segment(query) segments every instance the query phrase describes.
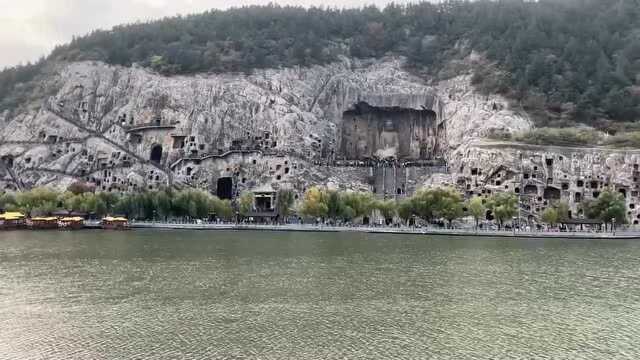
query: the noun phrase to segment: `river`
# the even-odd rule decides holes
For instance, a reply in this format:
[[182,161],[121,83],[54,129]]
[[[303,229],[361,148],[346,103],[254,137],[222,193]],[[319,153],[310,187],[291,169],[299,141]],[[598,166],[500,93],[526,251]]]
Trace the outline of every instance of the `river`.
[[490,359],[516,358],[591,359],[640,358],[640,242],[624,240],[592,240],[457,238],[390,234],[136,230],[127,232],[82,231],[78,232],[0,232],[0,359]]

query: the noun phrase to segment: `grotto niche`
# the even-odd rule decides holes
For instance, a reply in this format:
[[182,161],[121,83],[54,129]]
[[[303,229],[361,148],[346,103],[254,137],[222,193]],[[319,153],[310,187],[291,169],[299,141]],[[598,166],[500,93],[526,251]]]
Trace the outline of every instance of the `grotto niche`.
[[216,194],[218,198],[225,200],[229,200],[233,199],[233,179],[230,177],[222,177],[217,180],[217,185]]
[[393,107],[375,107],[363,102],[356,104],[350,109],[343,113],[341,138],[339,158],[351,160],[382,159],[409,160],[428,160],[440,158],[442,154],[439,148],[439,136],[444,135],[444,126],[438,124],[436,113],[430,109],[418,110],[409,108]]
[[160,164],[162,159],[163,149],[161,145],[157,144],[151,147],[150,160],[151,161],[155,163]]

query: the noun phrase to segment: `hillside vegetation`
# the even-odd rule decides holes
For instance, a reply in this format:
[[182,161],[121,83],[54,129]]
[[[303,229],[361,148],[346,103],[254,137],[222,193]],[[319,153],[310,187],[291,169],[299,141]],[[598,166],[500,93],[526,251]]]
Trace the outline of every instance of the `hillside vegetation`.
[[73,39],[69,44],[56,48],[48,58],[33,64],[7,69],[0,73],[0,110],[16,108],[37,88],[33,81],[51,62],[64,61],[97,60],[125,66],[136,63],[167,75],[203,72],[250,72],[255,69],[324,64],[335,60],[341,55],[368,58],[394,54],[406,56],[413,70],[432,76],[441,76],[446,65],[469,54],[471,50],[483,53],[492,65],[476,68],[473,80],[480,90],[502,93],[518,102],[535,117],[538,124],[549,126],[570,126],[579,121],[601,128],[616,128],[612,123],[631,123],[640,119],[640,7],[637,0],[541,0],[536,2],[512,0],[496,1],[447,1],[439,4],[425,3],[403,6],[391,5],[383,9],[372,7],[345,10],[270,6],[241,8],[120,26]]

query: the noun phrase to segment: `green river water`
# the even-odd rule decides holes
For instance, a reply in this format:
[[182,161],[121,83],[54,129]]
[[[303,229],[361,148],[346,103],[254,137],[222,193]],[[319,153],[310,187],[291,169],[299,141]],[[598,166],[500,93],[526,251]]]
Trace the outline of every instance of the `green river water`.
[[345,233],[141,231],[120,232],[88,231],[74,232],[0,232],[0,359],[536,359],[640,359],[640,242],[620,240],[528,240]]

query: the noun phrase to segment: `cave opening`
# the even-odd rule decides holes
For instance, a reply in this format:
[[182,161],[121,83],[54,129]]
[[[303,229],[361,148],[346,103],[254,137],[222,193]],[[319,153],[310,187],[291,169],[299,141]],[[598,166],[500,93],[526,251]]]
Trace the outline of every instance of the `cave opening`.
[[618,190],[620,194],[622,194],[625,199],[627,197],[627,193],[626,189],[622,188],[621,188]]
[[3,156],[1,160],[7,168],[12,168],[14,164],[14,160],[12,156],[10,155],[5,155],[7,156]]
[[258,212],[268,212],[273,211],[273,205],[272,200],[273,200],[271,196],[256,196],[255,199],[255,207]]
[[442,154],[438,145],[439,141],[438,134],[445,129],[440,129],[443,125],[437,123],[437,115],[433,110],[396,107],[386,107],[372,106],[365,102],[359,102],[343,113],[342,132],[338,157],[351,160],[378,159],[428,160],[440,158]]
[[529,195],[533,194],[537,194],[538,192],[538,190],[537,186],[533,185],[526,185],[524,188],[524,193]]
[[560,189],[553,187],[546,187],[544,191],[544,196],[543,194],[544,199],[551,200],[560,200],[561,196],[561,192]]
[[218,198],[225,200],[231,200],[233,197],[233,181],[231,177],[220,177],[217,182],[217,187],[216,194]]
[[159,164],[161,162],[163,150],[162,146],[158,144],[157,144],[152,147],[150,155],[150,161],[154,162]]

